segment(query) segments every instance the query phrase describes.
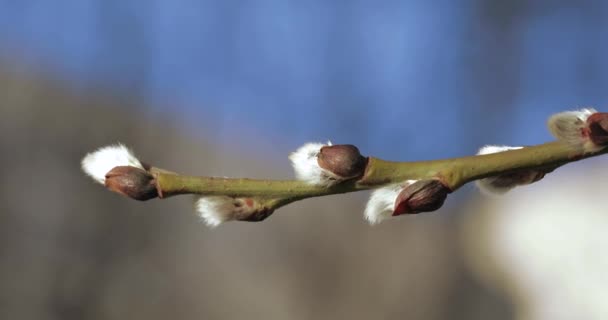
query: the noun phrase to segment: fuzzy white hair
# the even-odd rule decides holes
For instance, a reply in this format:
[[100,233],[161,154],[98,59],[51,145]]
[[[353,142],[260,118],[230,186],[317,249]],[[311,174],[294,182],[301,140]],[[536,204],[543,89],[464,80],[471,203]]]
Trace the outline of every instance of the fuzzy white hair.
[[551,116],[547,123],[549,130],[554,137],[571,145],[584,147],[585,141],[582,131],[586,126],[586,121],[588,117],[597,112],[594,108],[586,108],[581,110],[560,112]]
[[401,191],[406,187],[416,182],[418,180],[408,180],[403,183],[392,185],[374,190],[371,194],[366,206],[364,213],[366,220],[371,224],[377,224],[387,219],[392,217],[395,207],[396,200]]
[[490,154],[501,152],[512,150],[522,149],[524,147],[518,146],[505,146],[491,145],[487,145],[481,148],[480,148],[477,154],[477,155],[481,155]]
[[319,143],[307,143],[289,155],[290,160],[294,169],[296,178],[312,185],[323,186],[328,187],[333,185],[342,181],[344,179],[337,175],[319,166],[317,158],[322,147],[333,145],[329,140],[327,144]]
[[201,197],[196,200],[195,207],[198,214],[208,226],[215,227],[226,221],[234,220],[236,210],[235,199],[227,196],[208,196],[204,197]]
[[130,166],[144,169],[142,164],[134,155],[131,150],[122,144],[121,143],[100,148],[93,152],[87,154],[82,160],[81,164],[83,171],[97,182],[101,184],[105,184],[105,177],[107,173],[115,167],[120,166]]
[[196,198],[195,209],[197,213],[209,227],[216,227],[224,222],[243,219],[248,217],[256,211],[258,204],[256,200],[249,198],[237,198],[226,196],[204,196]]

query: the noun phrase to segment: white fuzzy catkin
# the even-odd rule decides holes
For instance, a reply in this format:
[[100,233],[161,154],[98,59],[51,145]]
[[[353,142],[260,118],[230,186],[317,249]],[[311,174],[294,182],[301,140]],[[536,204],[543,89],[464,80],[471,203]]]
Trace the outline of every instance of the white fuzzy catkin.
[[374,190],[371,194],[366,206],[364,213],[366,220],[371,224],[377,224],[387,219],[392,217],[395,207],[396,200],[401,191],[406,187],[416,182],[418,180],[408,180],[403,183],[392,185]]
[[586,126],[586,121],[588,117],[597,112],[594,108],[586,108],[575,111],[567,111],[555,114],[550,117],[548,121],[548,126],[549,130],[554,137],[571,145],[584,147],[588,139],[583,134],[583,130]]
[[[505,183],[506,180],[500,176],[495,176],[482,179],[476,181],[477,186],[481,192],[487,195],[501,195],[505,193],[520,184],[511,184]],[[488,145],[483,147],[478,151],[477,155],[481,155],[490,154],[512,150],[524,148],[519,146],[515,147],[511,146],[504,146]]]
[[88,154],[83,158],[81,164],[83,171],[97,182],[101,184],[105,184],[105,177],[107,173],[115,167],[120,166],[130,166],[144,169],[141,163],[127,147],[120,143],[100,148],[95,151]]
[[206,225],[213,227],[218,227],[221,223],[234,220],[240,220],[248,217],[257,210],[256,206],[257,204],[255,200],[246,198],[236,198],[225,196],[205,196],[201,197],[198,197],[195,204],[195,209],[198,215],[202,218]]
[[235,199],[227,196],[207,196],[198,198],[195,204],[195,208],[198,214],[208,226],[215,227],[226,221],[235,220],[235,214],[236,210]]
[[326,144],[320,143],[307,143],[288,156],[294,169],[296,178],[312,185],[323,186],[328,187],[340,182],[344,179],[331,172],[320,167],[317,158],[322,147],[327,146],[332,146],[331,141]]

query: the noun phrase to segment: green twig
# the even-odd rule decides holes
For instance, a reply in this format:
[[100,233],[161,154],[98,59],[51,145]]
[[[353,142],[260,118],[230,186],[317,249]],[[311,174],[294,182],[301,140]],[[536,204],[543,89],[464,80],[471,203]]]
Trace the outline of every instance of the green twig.
[[523,170],[550,171],[565,164],[606,153],[608,148],[585,153],[583,149],[560,142],[553,142],[545,144],[491,154],[430,161],[408,162],[392,162],[370,157],[365,168],[365,174],[360,178],[329,187],[314,186],[302,181],[292,180],[264,180],[185,176],[172,173],[156,168],[150,170],[156,178],[156,186],[160,198],[183,194],[214,195],[221,195],[235,197],[254,197],[265,200],[265,205],[272,210],[295,201],[308,198],[366,190],[410,180],[438,179],[453,192],[468,182],[491,176],[496,176]]

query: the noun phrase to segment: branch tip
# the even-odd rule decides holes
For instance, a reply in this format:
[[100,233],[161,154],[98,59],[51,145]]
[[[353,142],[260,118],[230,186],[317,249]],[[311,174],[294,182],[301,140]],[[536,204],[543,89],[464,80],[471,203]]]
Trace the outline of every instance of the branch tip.
[[598,112],[593,114],[587,119],[586,124],[587,124],[586,131],[589,137],[590,141],[594,144],[599,147],[603,147],[608,146],[608,113],[602,113]]
[[560,112],[551,116],[548,121],[548,128],[552,135],[559,140],[575,147],[587,149],[590,151],[596,150],[598,148],[590,141],[589,136],[588,119],[598,112],[592,108],[585,108],[580,110]]

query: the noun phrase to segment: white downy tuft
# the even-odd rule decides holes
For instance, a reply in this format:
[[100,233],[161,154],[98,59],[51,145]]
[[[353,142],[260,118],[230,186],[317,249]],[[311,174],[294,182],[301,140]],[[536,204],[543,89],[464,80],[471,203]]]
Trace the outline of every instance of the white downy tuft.
[[317,157],[322,147],[332,145],[329,140],[327,144],[319,143],[307,143],[288,156],[294,169],[296,178],[309,184],[328,187],[342,181],[340,177],[333,173],[320,167],[318,163]]
[[396,184],[374,190],[371,194],[363,214],[370,224],[377,224],[387,219],[392,217],[395,207],[396,200],[401,191],[406,187],[416,182],[418,180],[408,180],[404,183]]
[[119,144],[103,147],[86,155],[81,162],[81,166],[85,173],[101,184],[105,184],[105,176],[112,168],[119,166],[131,166],[144,169],[141,163],[127,147],[119,143]]
[[237,209],[235,199],[227,196],[207,196],[198,198],[195,204],[195,208],[198,214],[208,226],[215,227],[226,221],[235,220],[235,216]]
[[520,146],[516,147],[510,146],[487,145],[481,148],[480,148],[477,154],[477,155],[481,155],[490,154],[501,152],[512,150],[516,150],[524,148]]
[[[501,195],[505,193],[515,187],[522,184],[516,179],[511,176],[496,176],[482,179],[476,181],[477,186],[481,192],[487,195]],[[522,149],[523,147],[502,146],[488,145],[483,147],[479,150],[477,154],[480,155],[490,154],[512,150]]]
[[555,114],[550,117],[548,121],[548,128],[552,135],[559,140],[574,146],[582,146],[586,143],[586,138],[583,134],[583,130],[586,126],[586,121],[588,117],[597,112],[594,108],[586,108],[575,111],[567,111]]
[[196,198],[195,209],[199,216],[204,220],[205,224],[211,227],[215,227],[224,222],[236,220],[247,220],[260,209],[257,201],[251,198],[235,198],[227,196],[204,196]]

